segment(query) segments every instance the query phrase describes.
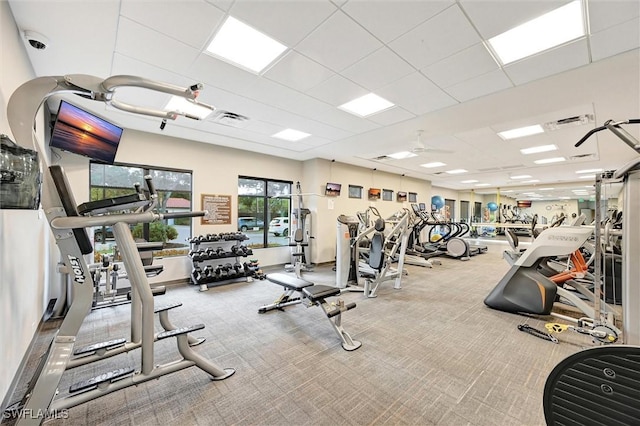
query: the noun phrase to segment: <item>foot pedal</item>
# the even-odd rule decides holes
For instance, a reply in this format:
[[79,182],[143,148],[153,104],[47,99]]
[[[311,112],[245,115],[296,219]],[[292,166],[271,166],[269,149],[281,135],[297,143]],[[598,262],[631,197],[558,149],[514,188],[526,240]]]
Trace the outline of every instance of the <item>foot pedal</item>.
[[94,344],[77,349],[74,351],[74,355],[79,355],[94,352],[100,349],[110,349],[126,344],[126,338],[121,338],[99,343]]
[[178,307],[182,306],[182,302],[178,302],[176,303],[163,306],[157,307],[154,309],[154,313],[158,313],[164,311],[165,311]]
[[189,333],[193,331],[201,330],[205,328],[204,324],[199,324],[191,326],[178,328],[160,333],[157,336],[157,340],[161,340],[167,338]]
[[100,383],[108,382],[112,382],[118,379],[131,374],[134,372],[134,368],[127,367],[108,372],[90,379],[77,383],[73,385],[69,388],[69,392],[72,393],[83,391],[96,389]]

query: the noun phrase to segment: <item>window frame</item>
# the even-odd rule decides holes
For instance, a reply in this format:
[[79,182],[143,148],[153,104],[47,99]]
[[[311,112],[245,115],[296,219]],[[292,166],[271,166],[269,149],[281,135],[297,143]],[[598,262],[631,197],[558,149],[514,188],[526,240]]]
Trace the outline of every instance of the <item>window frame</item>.
[[[109,166],[133,168],[142,170],[142,177],[153,174],[151,172],[158,172],[181,173],[189,175],[189,191],[177,190],[173,192],[187,192],[191,194],[190,201],[189,211],[193,211],[194,205],[194,190],[193,192],[194,181],[193,170],[151,165],[120,162],[115,162],[109,165],[99,161],[90,160],[89,165],[89,196],[91,200],[92,189],[97,188],[102,190],[102,195],[107,189],[126,190],[132,194],[134,190],[133,186],[129,187],[96,185],[92,185],[92,167],[94,164],[98,166]],[[189,250],[189,244],[185,242],[185,248],[164,248],[159,251],[154,251],[154,256],[170,257],[185,256]],[[143,237],[146,241],[150,241],[150,223],[144,223],[142,229]],[[192,235],[194,227],[193,218],[189,219],[189,234]],[[166,192],[166,189],[159,188],[156,184],[156,192]],[[94,257],[99,254],[95,247],[96,242],[94,239]],[[139,182],[143,190],[147,191],[144,182]]]
[[[270,246],[269,239],[269,224],[272,219],[270,216],[269,207],[270,207],[269,200],[273,198],[269,194],[269,183],[288,184],[289,186],[289,195],[281,197],[289,199],[288,224],[291,225],[291,217],[293,209],[293,199],[296,195],[292,193],[294,188],[294,182],[289,180],[242,175],[238,175],[238,184],[241,179],[260,181],[264,183],[264,195],[255,195],[241,194],[238,190],[237,199],[238,205],[236,221],[236,227],[238,218],[245,216],[240,216],[240,197],[249,197],[258,199],[262,199],[262,213],[264,225],[262,231],[262,244],[259,246],[253,245],[252,248],[269,248],[282,247],[285,245]],[[289,228],[289,235],[291,235],[291,231]]]

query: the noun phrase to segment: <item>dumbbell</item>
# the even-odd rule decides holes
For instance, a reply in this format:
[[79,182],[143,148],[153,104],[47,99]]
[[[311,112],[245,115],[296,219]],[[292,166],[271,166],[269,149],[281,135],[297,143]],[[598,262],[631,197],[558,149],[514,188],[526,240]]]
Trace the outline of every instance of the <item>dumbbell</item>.
[[195,267],[192,272],[192,277],[195,283],[198,284],[202,283],[204,278],[202,269],[199,267]]
[[212,265],[207,265],[204,269],[203,273],[204,275],[205,282],[209,282],[213,281],[214,277],[214,269]]

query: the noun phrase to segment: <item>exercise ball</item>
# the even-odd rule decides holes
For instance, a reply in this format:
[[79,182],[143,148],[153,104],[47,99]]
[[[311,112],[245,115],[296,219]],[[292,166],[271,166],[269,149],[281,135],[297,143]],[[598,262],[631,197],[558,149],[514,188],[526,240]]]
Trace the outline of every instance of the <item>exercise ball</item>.
[[492,212],[494,212],[498,210],[498,205],[494,202],[489,202],[487,205],[488,209]]
[[432,206],[437,210],[442,208],[445,204],[445,203],[444,199],[440,196],[435,195],[437,196],[432,196],[431,201]]

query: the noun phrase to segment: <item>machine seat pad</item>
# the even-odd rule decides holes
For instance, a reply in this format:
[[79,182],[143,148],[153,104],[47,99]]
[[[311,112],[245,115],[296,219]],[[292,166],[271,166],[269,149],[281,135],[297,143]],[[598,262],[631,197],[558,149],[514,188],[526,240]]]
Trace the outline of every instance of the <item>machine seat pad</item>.
[[311,282],[300,279],[286,274],[280,273],[272,273],[266,275],[267,280],[291,290],[301,291],[303,288],[315,285]]
[[313,302],[321,301],[327,297],[335,296],[340,294],[340,288],[324,285],[315,285],[310,287],[304,288],[303,291],[309,300]]

